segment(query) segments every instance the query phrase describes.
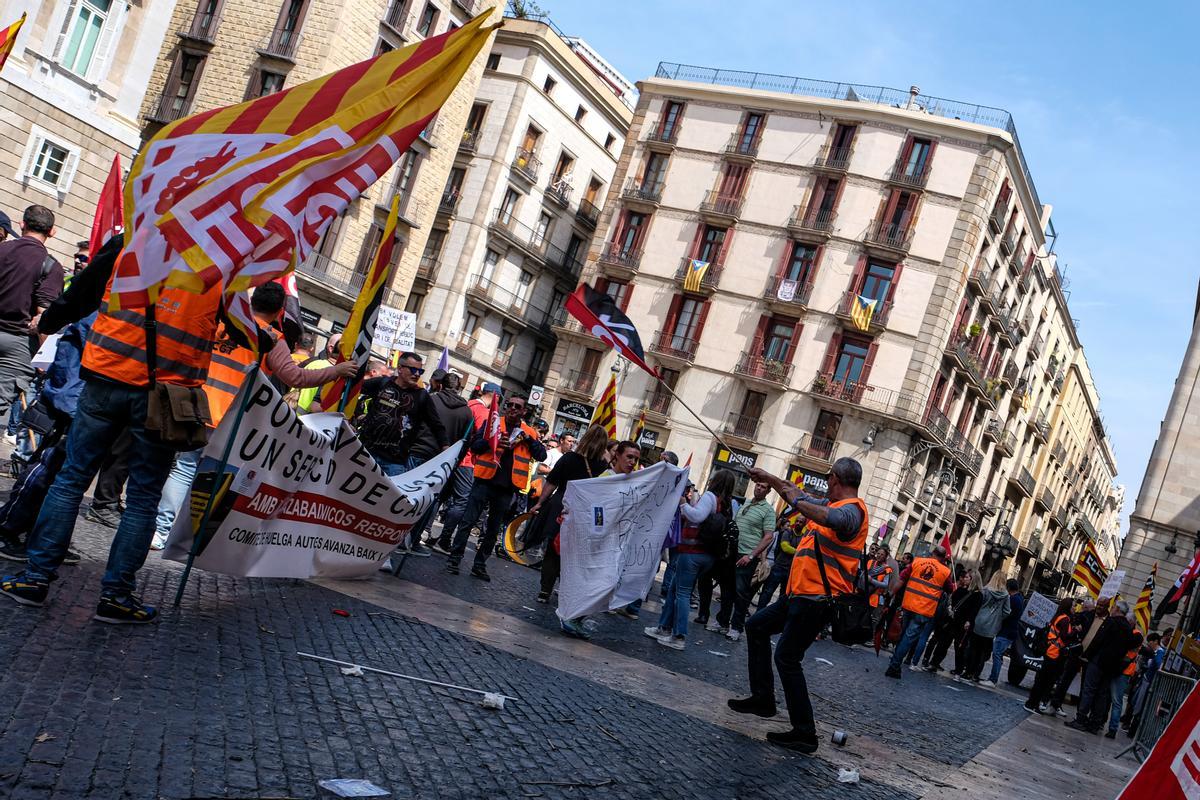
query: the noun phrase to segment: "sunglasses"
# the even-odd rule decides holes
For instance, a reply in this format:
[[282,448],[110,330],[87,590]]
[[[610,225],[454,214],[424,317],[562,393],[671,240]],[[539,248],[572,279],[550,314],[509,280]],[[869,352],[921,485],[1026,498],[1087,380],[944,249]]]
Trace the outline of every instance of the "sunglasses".
[[403,368],[408,370],[414,377],[419,377],[425,373],[425,369],[420,367],[405,365],[399,365]]
[[506,408],[509,408],[515,410],[524,410],[525,406],[523,403],[510,401],[505,404]]

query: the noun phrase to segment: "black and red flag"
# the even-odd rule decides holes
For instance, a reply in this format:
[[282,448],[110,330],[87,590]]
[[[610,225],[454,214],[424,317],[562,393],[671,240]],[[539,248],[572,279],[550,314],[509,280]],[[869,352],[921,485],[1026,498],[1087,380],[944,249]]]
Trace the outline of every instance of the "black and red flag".
[[1198,574],[1200,574],[1200,547],[1195,552],[1193,559],[1181,573],[1167,593],[1164,599],[1154,611],[1154,620],[1159,620],[1168,615],[1176,612],[1180,603],[1190,592]]
[[658,373],[646,363],[644,350],[636,327],[608,294],[597,291],[587,284],[580,284],[574,293],[568,297],[565,303],[566,310],[594,335],[611,346],[622,356],[656,378]]

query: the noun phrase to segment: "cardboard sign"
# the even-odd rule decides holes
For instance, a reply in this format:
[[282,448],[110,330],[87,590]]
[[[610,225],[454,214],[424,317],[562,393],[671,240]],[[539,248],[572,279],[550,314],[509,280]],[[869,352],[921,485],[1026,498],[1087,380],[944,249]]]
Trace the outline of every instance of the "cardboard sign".
[[375,332],[372,344],[373,348],[387,352],[396,349],[410,350],[415,348],[415,340],[412,346],[404,346],[398,341],[399,333],[402,323],[401,315],[405,313],[398,309],[382,304],[377,311]]
[[1020,620],[1034,628],[1042,628],[1048,626],[1053,620],[1058,605],[1054,600],[1034,591],[1030,596]]
[[1113,598],[1119,593],[1120,587],[1124,579],[1126,574],[1125,570],[1114,570],[1106,579],[1100,590],[1098,597],[1103,598]]

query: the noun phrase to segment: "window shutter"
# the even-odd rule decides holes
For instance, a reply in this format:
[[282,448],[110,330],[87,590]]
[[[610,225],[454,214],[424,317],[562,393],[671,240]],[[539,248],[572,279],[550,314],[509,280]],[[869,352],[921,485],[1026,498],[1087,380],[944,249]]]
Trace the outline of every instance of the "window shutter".
[[634,283],[627,283],[623,300],[619,307],[623,311],[627,311],[629,306],[634,288]]
[[69,0],[66,8],[66,12],[55,45],[52,58],[56,62],[60,60],[65,50],[69,31],[71,26],[75,19],[76,10],[79,6],[80,0]]
[[663,327],[663,333],[667,335],[673,335],[675,327],[677,323],[683,298],[682,295],[676,294],[672,299]]
[[757,356],[762,357],[765,350],[765,334],[771,318],[767,315],[762,315],[757,325],[752,342],[750,353]]
[[796,355],[799,349],[799,341],[803,328],[802,323],[798,320],[794,322],[792,335],[788,350],[787,363],[794,364]]
[[816,280],[825,249],[825,245],[821,244],[815,249],[812,260],[812,265],[809,271],[808,282],[815,285]]
[[840,331],[834,333],[831,339],[825,355],[822,367],[821,374],[831,375],[834,371],[836,364],[836,360],[841,347],[842,339],[842,335]]
[[695,330],[694,339],[698,345],[712,304],[712,300],[708,300],[702,305]]
[[893,302],[895,297],[900,278],[905,264],[901,262],[895,265],[886,300],[889,302]]
[[99,36],[92,62],[89,66],[87,73],[87,79],[95,84],[101,83],[105,78],[114,52],[124,25],[128,9],[125,0],[115,0]]
[[951,334],[952,337],[965,326],[966,322],[965,318],[968,310],[968,302],[965,296],[960,305],[960,308],[955,319]]
[[852,275],[849,288],[851,292],[857,293],[861,292],[868,260],[866,253],[860,255],[859,259]]
[[64,167],[57,188],[58,193],[62,196],[68,192],[72,184],[78,166],[79,158],[79,152],[74,150],[70,150],[64,164]]
[[931,169],[938,144],[937,139],[930,139],[930,149],[927,157],[925,170],[927,175],[928,175]]
[[653,217],[647,214],[643,219],[642,223],[636,228],[633,246],[635,252],[640,251],[646,236],[647,230],[650,225]]
[[865,384],[869,384],[869,377],[878,348],[878,341],[872,340],[867,353],[861,375],[860,383]]
[[31,134],[21,161],[19,172],[19,178],[23,180],[31,176],[37,154],[40,150],[45,138],[39,129],[35,128]]
[[703,221],[697,223],[692,242],[687,252],[690,259],[696,258],[700,250],[700,246],[706,225]]
[[603,276],[598,276],[595,282],[594,290],[600,293],[607,293],[608,285],[609,282],[607,277]]
[[724,265],[726,262],[726,258],[730,248],[735,232],[735,228],[728,228],[722,241],[719,251],[717,264]]

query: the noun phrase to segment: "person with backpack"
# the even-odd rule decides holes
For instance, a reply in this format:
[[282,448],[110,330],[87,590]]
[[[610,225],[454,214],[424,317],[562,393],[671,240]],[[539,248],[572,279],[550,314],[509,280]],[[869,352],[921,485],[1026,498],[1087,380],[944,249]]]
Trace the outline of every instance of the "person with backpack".
[[[753,592],[753,580],[760,560],[771,545],[776,519],[774,508],[766,499],[771,490],[767,484],[755,483],[751,501],[742,505],[734,519],[738,534],[735,549],[735,597],[727,597],[723,592],[718,623],[723,615],[730,621],[725,636],[735,642],[741,637]],[[730,619],[727,608],[733,605],[733,613]]]
[[993,649],[994,640],[997,635],[1006,616],[1010,613],[1011,605],[1004,574],[998,569],[992,576],[988,584],[982,591],[982,602],[969,627],[966,661],[966,666],[962,674],[956,677],[957,681],[978,684],[987,688],[994,688],[995,684],[989,680],[980,680],[982,669]]
[[855,594],[858,575],[869,533],[869,517],[865,503],[857,494],[862,478],[861,463],[847,456],[834,461],[828,481],[828,498],[809,497],[797,485],[754,467],[749,471],[751,480],[767,483],[797,511],[810,520],[794,557],[784,597],[752,616],[746,626],[750,697],[729,699],[727,707],[736,712],[770,718],[776,714],[771,638],[779,634],[774,656],[792,727],[790,731],[769,731],[766,738],[770,743],[806,754],[816,753],[818,746],[814,716],[802,663],[806,651],[834,617],[836,598]]
[[910,567],[901,573],[903,584],[899,601],[906,618],[904,632],[885,671],[887,677],[901,679],[901,665],[908,659],[912,669],[920,669],[917,657],[924,649],[933,627],[934,618],[944,595],[952,593],[955,587],[948,555],[945,548],[938,544],[933,550],[930,557],[915,557]]
[[727,545],[727,531],[733,525],[734,507],[733,496],[736,480],[734,474],[727,470],[717,470],[710,478],[707,490],[697,498],[693,493],[692,500],[681,499],[680,512],[682,525],[681,540],[677,548],[673,569],[669,571],[660,618],[657,625],[644,629],[645,634],[665,646],[678,650],[685,649],[692,590],[699,575],[712,567],[717,555],[725,553]]
[[954,648],[954,675],[960,674],[965,664],[965,646],[968,624],[972,620],[983,598],[978,589],[980,582],[978,574],[974,571],[967,571],[962,575],[944,608],[940,607],[935,619],[936,630],[925,648],[921,666],[926,672],[936,673],[942,670],[942,663],[950,648]]

